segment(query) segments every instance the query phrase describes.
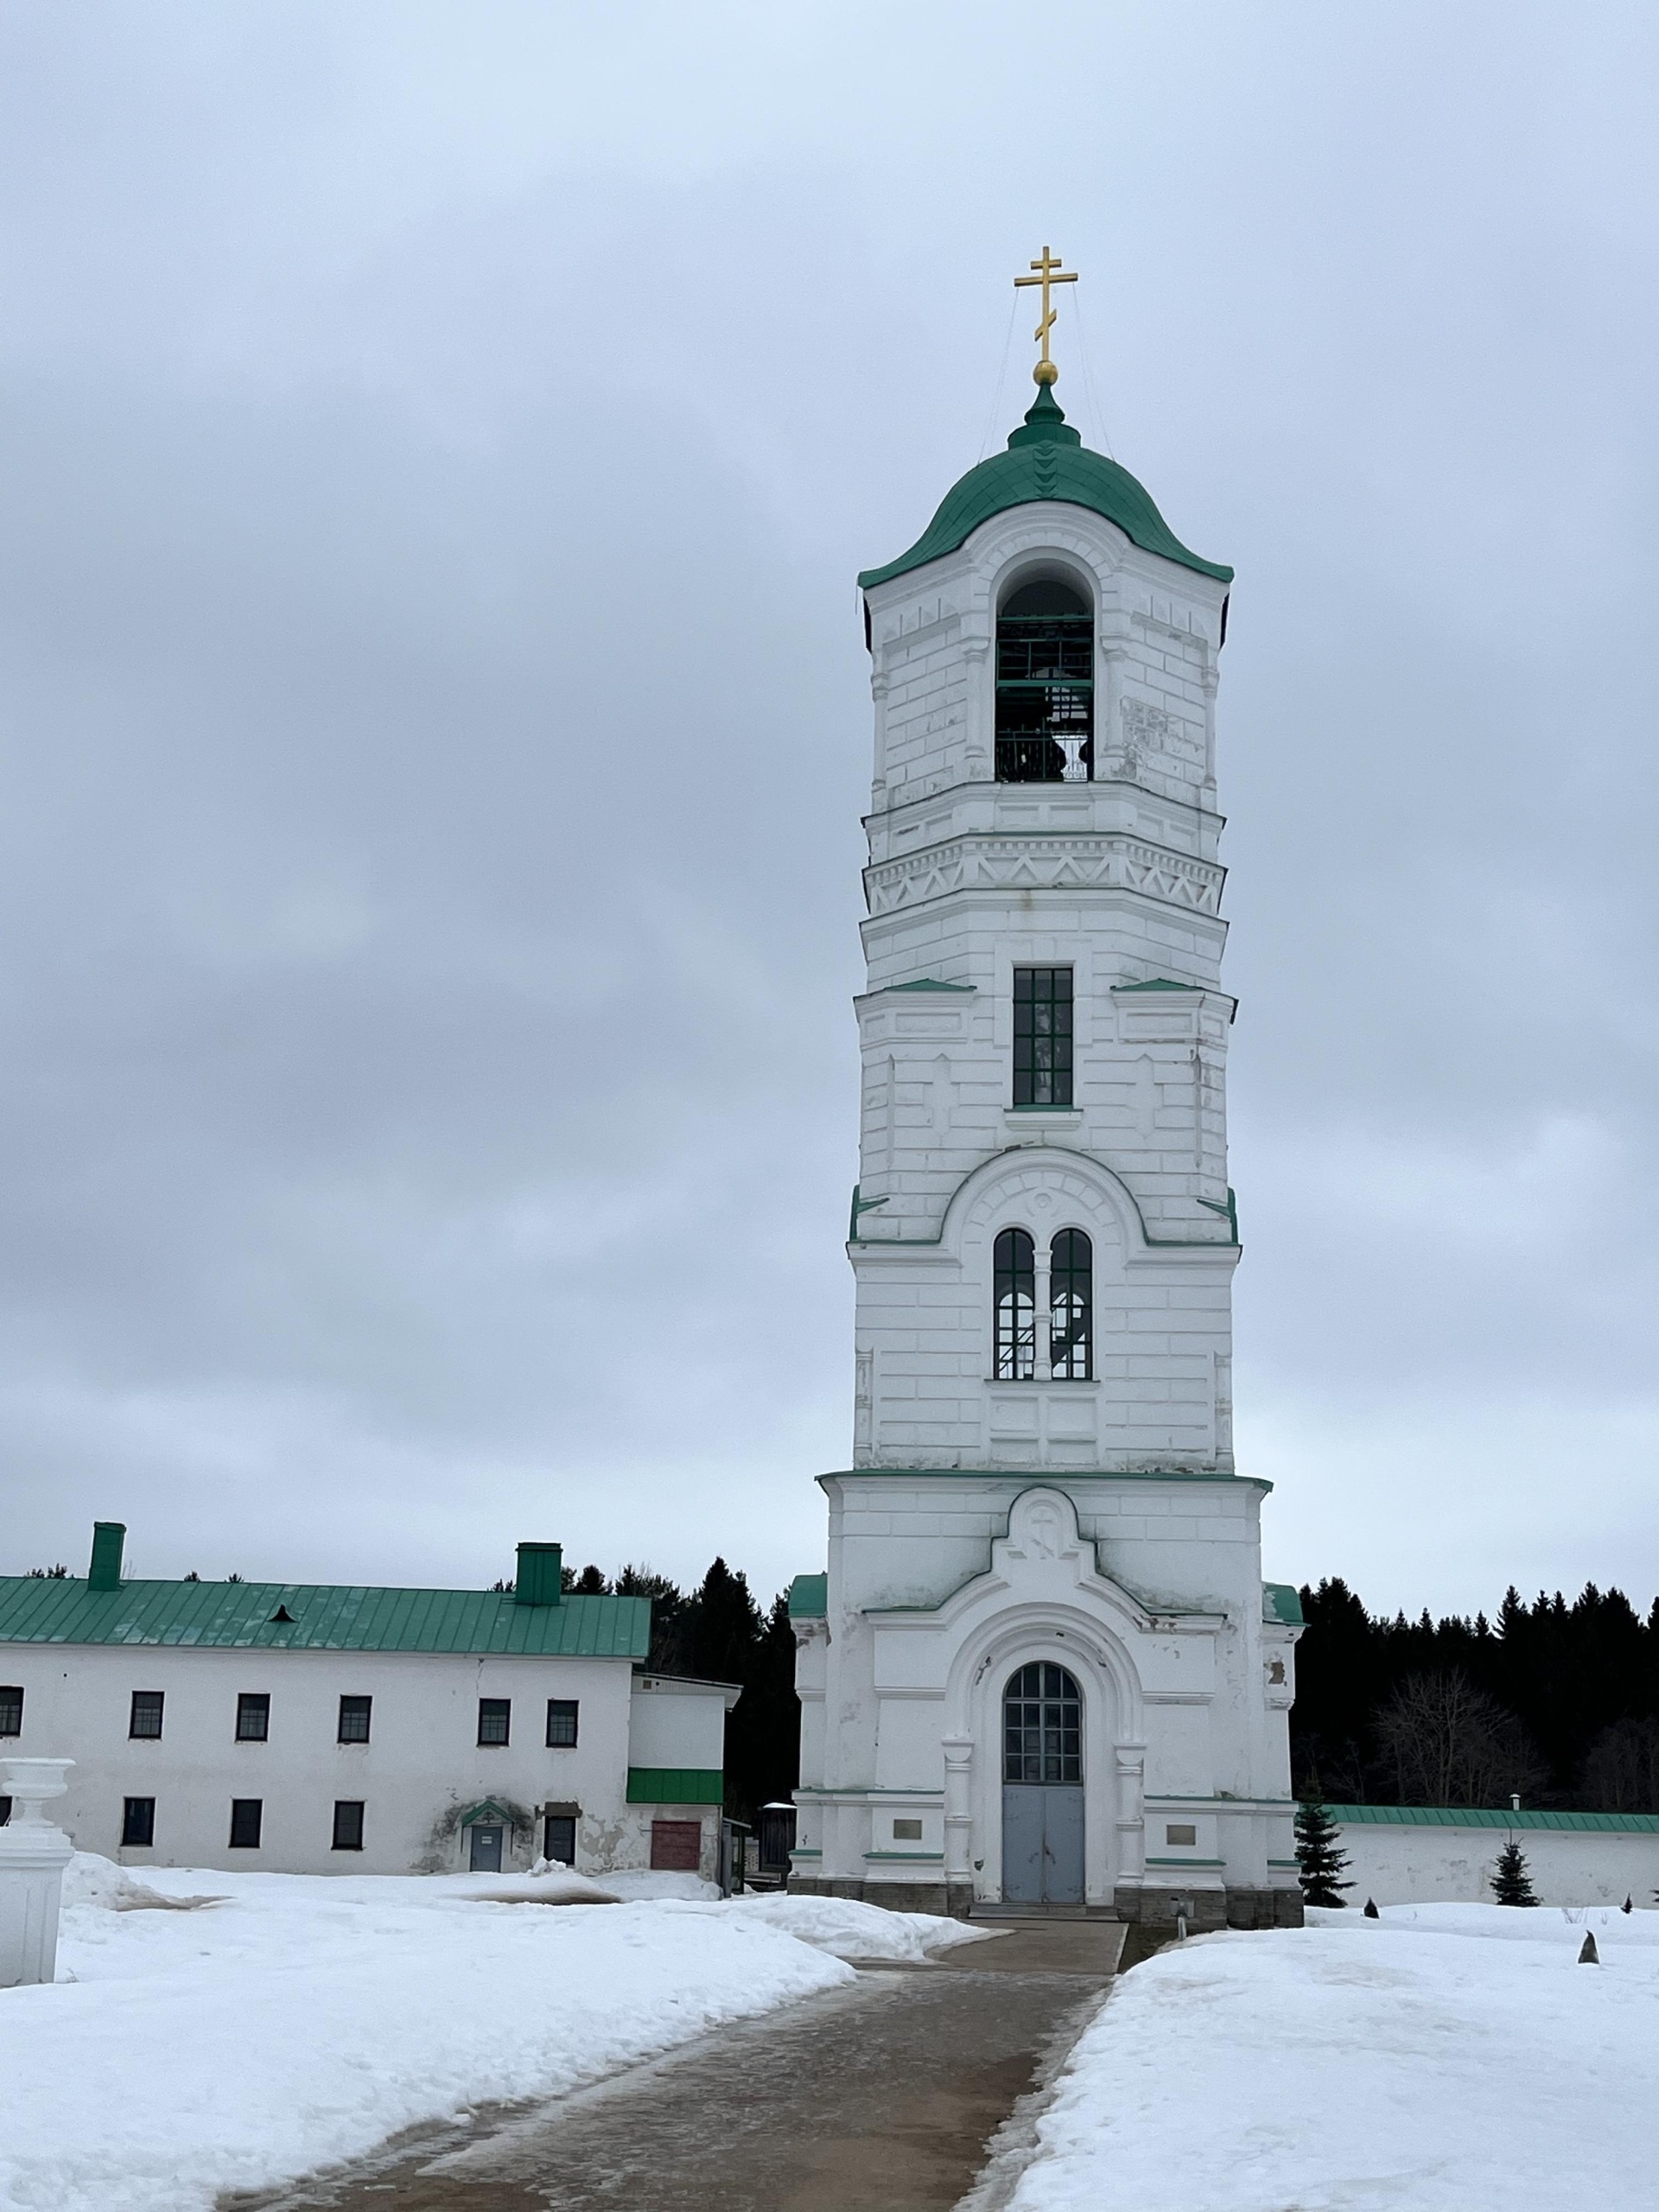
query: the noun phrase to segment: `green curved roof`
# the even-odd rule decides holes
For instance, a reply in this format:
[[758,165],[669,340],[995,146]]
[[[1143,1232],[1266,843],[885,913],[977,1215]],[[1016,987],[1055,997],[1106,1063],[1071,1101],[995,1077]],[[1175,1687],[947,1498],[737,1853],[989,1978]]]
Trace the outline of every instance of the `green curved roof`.
[[1225,583],[1233,581],[1232,568],[1205,560],[1183,545],[1171,532],[1144,487],[1116,462],[1083,447],[1079,433],[1067,423],[1050,387],[1042,386],[1022,425],[1009,435],[1007,450],[980,463],[960,480],[946,496],[922,537],[906,552],[884,567],[860,573],[858,585],[866,590],[953,552],[987,519],[1013,507],[1039,501],[1058,501],[1085,507],[1115,523],[1139,548]]

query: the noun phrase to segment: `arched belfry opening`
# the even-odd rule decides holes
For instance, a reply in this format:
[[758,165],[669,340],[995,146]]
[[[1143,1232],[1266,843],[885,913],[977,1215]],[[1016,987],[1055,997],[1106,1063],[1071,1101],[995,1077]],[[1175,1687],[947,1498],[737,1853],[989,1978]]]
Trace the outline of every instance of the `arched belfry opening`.
[[1093,625],[1090,604],[1078,586],[1059,578],[1046,578],[1015,586],[1001,603],[997,621],[995,714],[995,776],[1000,782],[1082,781],[1091,779],[1093,762]]

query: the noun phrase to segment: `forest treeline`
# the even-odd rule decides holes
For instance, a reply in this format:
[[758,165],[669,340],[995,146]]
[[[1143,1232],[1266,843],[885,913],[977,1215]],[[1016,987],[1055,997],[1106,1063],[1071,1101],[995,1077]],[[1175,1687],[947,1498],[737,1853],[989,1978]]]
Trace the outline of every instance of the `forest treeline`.
[[1504,1806],[1515,1792],[1531,1808],[1659,1813],[1659,1598],[1644,1618],[1620,1591],[1588,1585],[1573,1602],[1542,1592],[1529,1605],[1512,1586],[1494,1618],[1375,1617],[1340,1578],[1300,1591],[1306,1629],[1296,1649],[1297,1698],[1290,1717],[1294,1779],[1299,1792],[1313,1786],[1330,1802]]
[[744,1576],[716,1556],[698,1587],[689,1592],[646,1567],[627,1566],[610,1580],[595,1566],[564,1570],[563,1586],[570,1593],[633,1595],[649,1598],[652,1604],[650,1670],[741,1685],[742,1695],[726,1721],[725,1808],[729,1816],[750,1822],[760,1804],[789,1800],[798,1779],[799,1706],[793,1688],[795,1643],[788,1617],[786,1593],[780,1592],[763,1614]]

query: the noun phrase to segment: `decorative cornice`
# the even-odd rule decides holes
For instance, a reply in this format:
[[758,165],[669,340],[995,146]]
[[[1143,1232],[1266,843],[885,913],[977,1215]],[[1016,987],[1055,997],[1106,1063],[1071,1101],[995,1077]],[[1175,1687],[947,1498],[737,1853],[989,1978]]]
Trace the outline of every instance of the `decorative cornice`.
[[1218,915],[1225,868],[1129,834],[1066,835],[1027,834],[1019,836],[972,833],[867,868],[864,877],[869,912],[879,915],[967,891],[1122,889],[1190,912]]

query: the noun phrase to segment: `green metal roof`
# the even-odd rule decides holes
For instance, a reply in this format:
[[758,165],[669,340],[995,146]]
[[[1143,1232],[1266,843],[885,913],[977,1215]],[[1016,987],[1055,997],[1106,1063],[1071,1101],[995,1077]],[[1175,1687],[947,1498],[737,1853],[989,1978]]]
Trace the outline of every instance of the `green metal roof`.
[[1202,988],[1160,977],[1136,982],[1116,984],[1109,987],[1114,994],[1126,995],[1133,993],[1163,992],[1199,993]]
[[1299,1592],[1294,1586],[1264,1583],[1263,1587],[1263,1620],[1290,1625],[1303,1625],[1304,1618]]
[[1450,1828],[1522,1829],[1595,1833],[1635,1833],[1659,1834],[1659,1815],[1432,1807],[1332,1804],[1326,1808],[1338,1822],[1345,1825],[1408,1826]]
[[84,1579],[0,1578],[0,1643],[466,1653],[645,1659],[649,1649],[650,1600],[637,1597],[574,1595],[549,1605],[518,1605],[511,1594],[458,1591],[240,1583],[131,1580],[111,1591],[92,1591]]
[[1145,488],[1116,462],[1083,447],[1079,433],[1067,423],[1050,387],[1043,386],[1020,427],[1009,435],[1007,450],[980,463],[951,487],[921,539],[895,561],[858,575],[859,588],[867,590],[956,551],[980,524],[1001,512],[1028,503],[1056,501],[1083,506],[1112,521],[1139,547],[1200,574],[1230,583],[1234,570],[1197,556],[1173,537]]
[[791,1618],[827,1618],[827,1573],[798,1575],[792,1580],[788,1594],[788,1612]]

